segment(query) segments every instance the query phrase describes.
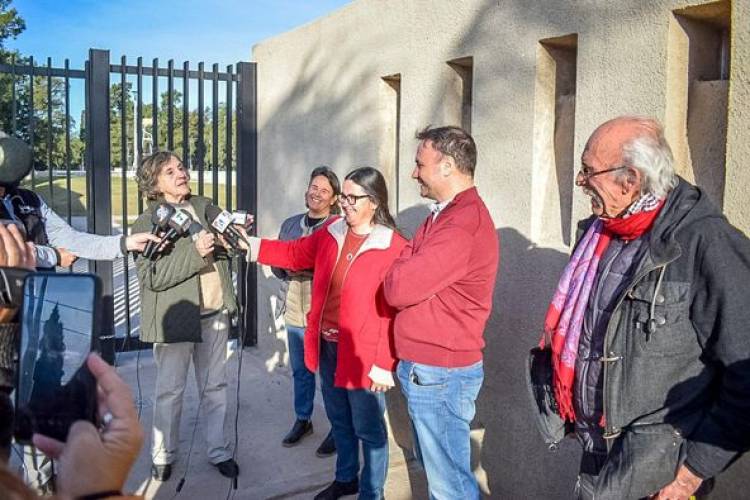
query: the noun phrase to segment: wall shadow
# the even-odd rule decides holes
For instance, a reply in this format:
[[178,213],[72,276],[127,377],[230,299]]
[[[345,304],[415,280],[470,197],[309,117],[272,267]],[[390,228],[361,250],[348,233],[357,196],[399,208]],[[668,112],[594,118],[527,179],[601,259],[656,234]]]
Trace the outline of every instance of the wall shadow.
[[[735,414],[750,415],[750,401],[741,398],[750,391],[750,377],[739,381],[737,375],[746,374],[750,371],[750,358],[733,363],[725,368],[719,367],[711,373],[707,368],[695,376],[672,387],[666,396],[665,405],[667,412],[664,421],[679,427],[685,420],[684,415],[687,401],[701,399],[700,406],[716,405],[719,395],[723,397],[721,407],[725,411],[734,409]],[[750,490],[750,478],[747,473],[750,463],[750,454],[744,451],[750,449],[750,419],[744,418],[732,425],[731,431],[703,437],[688,434],[688,439],[720,448],[730,454],[737,453],[724,471],[710,481],[705,482],[698,491],[697,499],[731,499],[745,497],[740,492]],[[730,387],[717,387],[716,383],[707,386],[708,381],[715,377],[723,377],[723,372],[732,372],[734,376]],[[707,387],[703,394],[696,394],[697,387]],[[697,403],[691,403],[692,408]],[[705,361],[710,364],[710,360]]]
[[[414,454],[414,445],[411,422],[409,417],[406,399],[403,394],[398,379],[396,378],[396,387],[386,393],[387,416],[390,429],[394,440],[400,448],[407,466],[407,470],[412,498],[427,498],[427,483],[425,473],[417,461]],[[430,212],[426,205],[416,205],[399,212],[395,218],[399,229],[406,238],[411,239],[417,229],[429,214]]]
[[[272,274],[266,275],[265,265],[257,264],[258,302],[258,324],[266,326],[259,328],[256,348],[262,348],[267,364],[273,362],[276,367],[285,367],[284,359],[288,351],[283,315],[278,316],[279,298],[281,287],[281,281]],[[290,415],[294,414],[290,406]],[[290,394],[290,403],[292,398]],[[289,369],[291,375],[291,367]]]
[[526,360],[530,349],[538,344],[545,313],[563,268],[568,260],[568,255],[559,251],[537,247],[514,228],[507,227],[497,230],[500,241],[500,263],[493,301],[493,309],[485,333],[486,346],[484,352],[485,380],[477,402],[477,415],[485,430],[480,459],[487,476],[489,489],[493,498],[551,498],[564,497],[572,493],[578,470],[580,446],[574,439],[565,439],[556,453],[549,451],[537,429],[532,410],[525,379]]
[[396,217],[396,222],[399,229],[404,237],[411,239],[418,228],[430,213],[430,211],[427,205],[415,205],[399,212]]

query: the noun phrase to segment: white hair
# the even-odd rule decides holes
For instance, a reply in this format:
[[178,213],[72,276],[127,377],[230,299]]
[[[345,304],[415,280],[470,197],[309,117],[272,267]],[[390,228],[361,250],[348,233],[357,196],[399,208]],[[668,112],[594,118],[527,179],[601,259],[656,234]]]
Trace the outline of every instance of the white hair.
[[642,176],[641,195],[650,194],[660,199],[665,197],[678,183],[678,178],[674,170],[674,161],[671,149],[665,138],[661,125],[653,119],[647,119],[645,124],[654,134],[644,134],[623,145],[622,153],[623,161],[626,165],[631,166],[639,170]]

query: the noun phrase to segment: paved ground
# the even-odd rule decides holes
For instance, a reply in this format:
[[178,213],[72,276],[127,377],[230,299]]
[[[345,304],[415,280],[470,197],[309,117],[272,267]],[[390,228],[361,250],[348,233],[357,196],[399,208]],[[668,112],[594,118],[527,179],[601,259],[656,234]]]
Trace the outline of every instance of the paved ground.
[[[196,424],[198,400],[194,379],[190,379],[185,396],[181,426],[180,457],[169,481],[161,483],[150,480],[149,441],[146,442],[127,484],[127,490],[145,494],[148,499],[202,499],[220,500],[224,498],[245,499],[312,499],[314,495],[334,479],[335,457],[322,459],[315,456],[315,450],[329,430],[320,394],[316,394],[316,405],[313,417],[315,432],[296,447],[284,449],[279,442],[293,424],[291,374],[289,369],[266,360],[258,349],[246,348],[243,355],[241,386],[237,388],[238,353],[230,348],[229,369],[229,404],[230,416],[228,430],[234,442],[234,417],[239,397],[237,461],[241,470],[237,490],[207,462],[202,427]],[[385,495],[388,500],[427,499],[425,474],[411,457],[410,432],[403,399],[397,389],[387,394],[390,434],[390,463]],[[151,351],[129,352],[117,354],[118,371],[133,388],[139,403],[143,427],[150,430],[155,369]],[[130,307],[126,308],[124,258],[113,263],[116,336],[125,336],[128,309],[133,334],[138,335],[140,308],[136,272],[131,258],[128,262],[128,286],[130,293]],[[485,473],[475,459],[475,471],[486,496],[487,490]],[[483,439],[483,430],[472,431],[473,448],[478,450]],[[79,260],[74,267],[75,272],[88,271],[87,261]],[[85,228],[85,219],[74,220],[75,227]],[[184,483],[179,493],[175,490],[183,477]]]
[[[232,490],[229,481],[223,477],[207,462],[202,429],[198,424],[188,467],[188,453],[195,424],[198,401],[194,380],[191,379],[186,393],[181,428],[180,458],[169,481],[162,483],[149,480],[150,461],[148,454],[149,442],[145,445],[128,481],[127,490],[146,494],[147,498],[162,499],[182,498],[189,499],[216,499],[228,498],[243,499],[310,499],[334,478],[335,457],[322,459],[315,456],[315,450],[328,431],[320,394],[316,395],[316,405],[313,418],[315,432],[296,447],[284,449],[279,442],[292,423],[291,404],[291,379],[287,368],[277,368],[272,374],[267,371],[266,362],[253,347],[244,351],[240,391],[239,436],[237,458],[241,471],[237,491]],[[390,466],[385,498],[396,500],[426,497],[423,475],[414,462],[405,460],[403,451],[391,439],[390,450]],[[141,386],[142,421],[145,428],[150,428],[155,368],[150,351],[142,351],[139,361],[135,352],[118,355],[118,372],[137,390],[138,378]],[[233,424],[237,398],[237,357],[235,352],[229,362],[230,421],[229,430],[234,440]],[[183,475],[186,481],[179,495],[175,490]]]

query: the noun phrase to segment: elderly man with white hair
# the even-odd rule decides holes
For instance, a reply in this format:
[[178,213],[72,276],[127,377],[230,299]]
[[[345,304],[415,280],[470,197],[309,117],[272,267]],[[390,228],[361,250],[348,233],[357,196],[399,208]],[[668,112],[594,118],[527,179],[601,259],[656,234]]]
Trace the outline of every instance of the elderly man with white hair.
[[576,490],[578,498],[617,499],[688,499],[704,481],[717,475],[750,445],[750,241],[732,226],[701,190],[675,175],[672,156],[660,124],[653,119],[627,116],[613,119],[598,127],[586,144],[576,182],[591,199],[592,215],[564,271],[546,315],[541,346],[531,352],[530,381],[545,440],[553,446],[572,430],[584,449]]

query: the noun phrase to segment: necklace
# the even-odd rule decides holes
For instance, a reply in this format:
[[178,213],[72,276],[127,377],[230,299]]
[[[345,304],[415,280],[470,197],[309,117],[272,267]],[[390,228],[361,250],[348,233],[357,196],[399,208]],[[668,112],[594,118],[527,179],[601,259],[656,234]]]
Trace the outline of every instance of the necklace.
[[347,234],[351,235],[355,240],[355,242],[352,248],[346,254],[346,258],[347,262],[351,262],[361,246],[366,238],[370,235],[368,234],[360,235],[356,233],[350,229]]

